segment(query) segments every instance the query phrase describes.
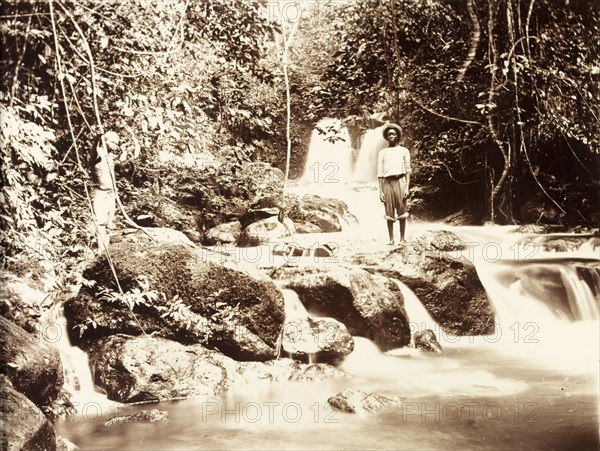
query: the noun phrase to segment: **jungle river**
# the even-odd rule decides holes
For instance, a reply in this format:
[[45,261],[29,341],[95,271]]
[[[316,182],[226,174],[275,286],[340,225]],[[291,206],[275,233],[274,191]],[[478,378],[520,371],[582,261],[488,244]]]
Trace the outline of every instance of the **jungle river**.
[[[469,244],[464,256],[473,262],[496,312],[496,334],[477,337],[456,337],[444,333],[409,289],[402,287],[412,331],[434,329],[444,353],[432,354],[405,347],[382,354],[370,340],[355,336],[355,349],[340,365],[353,377],[335,381],[263,382],[236,387],[221,396],[203,397],[167,402],[127,406],[82,396],[78,414],[57,422],[57,433],[83,449],[156,450],[236,449],[387,449],[412,450],[599,449],[599,354],[600,238],[583,235],[526,235],[515,233],[515,227],[454,227],[441,224],[421,223],[408,219],[408,238],[422,231],[436,229],[451,230]],[[338,233],[301,237],[305,240],[326,240],[337,243],[341,252],[369,254],[385,251],[387,235],[377,188],[370,175],[351,179],[345,151],[314,138],[305,177],[292,188],[296,193],[312,193],[343,199],[360,221]],[[383,395],[400,396],[403,402],[375,414],[348,414],[331,410],[326,399],[350,387]],[[153,423],[129,422],[108,427],[103,423],[113,416],[157,408],[168,413],[168,421]],[[538,244],[554,238],[576,243],[568,252],[547,252]],[[359,154],[355,169],[361,165],[372,172],[372,157]],[[298,312],[297,299],[287,293],[286,302]],[[327,157],[320,160],[313,155],[318,150]],[[376,145],[366,139],[366,145],[376,149]]]

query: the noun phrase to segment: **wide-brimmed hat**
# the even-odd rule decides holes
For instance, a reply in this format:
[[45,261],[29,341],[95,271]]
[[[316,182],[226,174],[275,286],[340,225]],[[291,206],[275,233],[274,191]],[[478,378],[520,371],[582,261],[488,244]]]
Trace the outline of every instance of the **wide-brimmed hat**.
[[402,136],[402,131],[399,125],[395,123],[389,123],[384,126],[384,127],[382,131],[382,134],[385,139],[387,139],[387,133],[390,129],[394,129],[398,132],[398,137],[401,138]]

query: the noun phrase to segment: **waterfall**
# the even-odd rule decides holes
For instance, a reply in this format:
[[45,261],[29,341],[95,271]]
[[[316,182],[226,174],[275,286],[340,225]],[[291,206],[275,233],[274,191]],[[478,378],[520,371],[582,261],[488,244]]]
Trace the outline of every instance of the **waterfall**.
[[[299,346],[306,355],[308,363],[317,363],[316,353],[318,352],[318,344],[310,329],[309,314],[299,298],[297,293],[290,289],[281,289],[284,299],[285,322],[283,327],[282,344],[282,349],[295,349]],[[294,354],[290,352],[286,352],[290,358],[294,358]]]
[[397,282],[397,285],[402,293],[404,300],[404,306],[408,316],[411,334],[425,330],[430,329],[435,332],[438,337],[440,336],[439,331],[439,326],[429,313],[415,294],[401,282]]
[[95,412],[102,411],[110,402],[105,395],[97,391],[93,382],[92,374],[90,369],[88,355],[84,351],[77,347],[72,345],[69,339],[67,329],[67,322],[62,306],[57,312],[54,318],[53,322],[56,326],[57,332],[56,334],[57,338],[51,343],[59,352],[63,366],[65,382],[64,383],[64,389],[69,395],[72,403],[78,413],[86,414],[91,408]]
[[[387,143],[382,134],[383,126],[373,129],[368,129],[359,141],[361,144],[359,149],[355,150],[351,147],[350,137],[347,129],[341,125],[339,120],[323,119],[312,132],[307,159],[301,180],[305,183],[318,185],[353,182],[375,182],[377,178],[377,158],[379,150],[386,147]],[[338,135],[329,138],[323,131],[338,130]]]
[[361,142],[362,142],[354,169],[352,177],[354,181],[363,182],[373,182],[377,180],[377,157],[379,151],[388,145],[382,134],[383,126],[373,129],[367,130]]
[[[599,317],[599,303],[598,298],[600,294],[600,269],[596,268],[577,266],[579,267],[570,267],[562,266],[559,268],[562,282],[566,289],[568,304],[573,313],[574,319],[585,320],[597,320]],[[589,275],[589,280],[584,276]]]
[[[576,237],[581,243],[568,252],[549,252],[543,247],[523,246],[523,235],[512,233],[509,228],[489,227],[478,227],[471,230],[460,228],[453,229],[466,241],[470,242],[469,258],[473,261],[480,279],[496,312],[496,331],[494,337],[487,339],[500,348],[513,354],[535,359],[540,364],[566,371],[587,369],[597,371],[599,344],[600,258],[594,258],[593,253],[598,251],[597,245],[589,243],[594,239],[586,236]],[[528,236],[529,241],[539,238]],[[545,241],[552,239],[546,235]]]
[[[443,446],[458,449],[465,448],[598,449],[598,298],[600,291],[599,243],[582,236],[571,239],[584,240],[574,252],[548,252],[543,245],[552,237],[541,238],[538,248],[528,245],[536,236],[515,234],[516,227],[454,227],[444,224],[423,224],[409,219],[408,239],[430,230],[451,230],[469,244],[468,249],[458,252],[473,263],[496,313],[496,333],[492,335],[456,337],[443,333],[413,292],[400,283],[412,332],[429,328],[435,332],[444,350],[440,355],[407,348],[383,354],[373,342],[363,337],[354,337],[354,350],[339,366],[354,377],[316,383],[304,381],[270,382],[267,378],[231,388],[221,397],[214,398],[221,410],[207,420],[207,408],[216,404],[203,399],[160,403],[159,408],[169,411],[169,423],[164,426],[136,424],[105,428],[84,419],[58,422],[58,431],[85,449],[138,449],[142,446],[158,449],[192,449],[200,443],[210,449],[267,448],[311,448],[368,449],[376,442],[380,448],[428,449]],[[341,198],[360,221],[358,229],[331,234],[326,237],[345,245],[351,255],[369,254],[384,259],[391,248],[385,245],[385,220],[373,177],[380,131],[368,130],[351,178],[345,179],[339,175],[346,170],[351,151],[344,142],[328,143],[314,132],[303,182],[290,189]],[[402,405],[365,417],[332,411],[326,399],[349,388],[355,388],[386,396],[403,396]],[[310,322],[311,317],[293,290],[283,289],[286,321]],[[348,185],[347,180],[368,181],[364,184]],[[397,271],[406,269],[398,262]],[[285,281],[275,281],[281,288]]]
[[308,317],[308,313],[306,309],[300,300],[297,293],[290,289],[281,289],[284,299],[284,303],[285,319],[287,320],[304,319]]
[[[309,149],[303,175],[301,181],[309,184],[326,185],[344,183],[348,182],[351,176],[352,160],[353,151],[351,145],[350,138],[347,129],[341,125],[339,120],[327,119],[322,119],[312,133]],[[334,131],[338,134],[328,135]]]

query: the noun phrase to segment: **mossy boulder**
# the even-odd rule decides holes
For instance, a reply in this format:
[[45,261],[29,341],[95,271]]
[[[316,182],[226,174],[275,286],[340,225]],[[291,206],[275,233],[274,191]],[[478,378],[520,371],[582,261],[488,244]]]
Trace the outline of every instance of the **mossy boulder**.
[[6,377],[0,375],[0,415],[2,419],[0,430],[0,449],[9,450],[54,451],[56,447],[56,435],[52,424],[38,407],[23,394],[14,389]]
[[344,324],[351,335],[361,336],[370,339],[383,351],[405,346],[409,344],[411,336],[408,320],[404,306],[403,296],[395,282],[387,277],[377,274],[372,274],[360,268],[338,265],[327,265],[302,268],[281,268],[274,276],[282,281],[284,286],[297,292],[300,299],[309,312],[315,315],[334,318]]
[[306,317],[286,320],[282,335],[282,350],[294,358],[310,361],[312,355],[316,361],[325,362],[334,362],[352,352],[354,348],[354,342],[346,327],[341,323],[331,318],[314,318]]
[[268,218],[259,220],[248,225],[242,232],[239,239],[239,246],[257,246],[279,241],[282,238],[290,236],[295,233],[294,223],[288,218],[284,218],[281,223],[276,216],[273,216]]
[[[145,332],[187,344],[201,343],[216,349],[238,360],[267,360],[275,355],[276,342],[284,320],[283,296],[272,282],[252,276],[247,273],[210,260],[205,250],[182,245],[149,243],[143,246],[124,242],[111,247],[111,260],[114,265],[114,273],[106,258],[100,258],[84,271],[84,278],[95,281],[94,287],[83,287],[78,294],[64,305],[71,341],[85,349],[94,341],[104,337],[120,333],[139,335]],[[113,273],[118,275],[120,287],[126,296],[118,294]]]
[[208,230],[204,238],[204,243],[208,245],[217,245],[226,244],[235,245],[238,241],[240,237],[242,229],[242,224],[237,220],[231,222],[220,224]]
[[349,211],[346,203],[337,199],[325,198],[315,195],[307,194],[301,197],[295,195],[291,195],[286,198],[289,213],[289,217],[294,223],[299,225],[299,230],[315,231],[315,225],[320,232],[339,232],[346,226],[357,223],[356,217]]
[[198,395],[211,395],[223,392],[230,386],[236,373],[235,361],[217,352],[209,350],[200,345],[186,346],[176,342],[157,337],[144,336],[134,337],[123,335],[116,335],[99,340],[92,348],[90,354],[90,362],[95,384],[105,391],[109,399],[124,403],[158,401]]
[[264,362],[238,362],[218,352],[206,349],[201,345],[185,345],[162,338],[149,336],[129,336],[121,334],[101,339],[91,346],[89,353],[94,383],[105,391],[109,399],[124,403],[162,401],[171,399],[205,395],[212,396],[223,392],[234,386],[239,386],[261,380],[265,381],[326,380],[349,377],[349,375],[333,366],[324,363],[316,364],[304,364],[286,358]]
[[38,406],[49,406],[58,396],[63,386],[63,368],[58,351],[44,342],[41,338],[34,336],[5,318],[0,316],[0,371],[7,376],[15,390],[23,394]]
[[474,264],[466,258],[468,251],[464,242],[451,231],[429,231],[413,239],[407,246],[398,248],[392,251],[383,259],[369,269],[397,279],[413,291],[435,321],[441,326],[444,331],[454,335],[487,335],[495,332],[495,313],[484,287],[479,278]]

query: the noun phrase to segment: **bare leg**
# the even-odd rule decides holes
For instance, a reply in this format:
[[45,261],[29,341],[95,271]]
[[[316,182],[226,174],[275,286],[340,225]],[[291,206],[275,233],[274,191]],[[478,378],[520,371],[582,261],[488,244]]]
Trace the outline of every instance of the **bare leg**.
[[97,251],[98,255],[104,254],[109,245],[109,229],[112,228],[112,223],[115,211],[115,198],[112,192],[100,190],[94,190],[92,197],[92,204],[94,215],[94,219],[97,229],[98,247]]
[[406,220],[407,219],[399,219],[400,227],[400,241],[403,242],[405,241]]
[[109,237],[106,225],[98,225],[98,245],[97,254],[99,255],[103,255],[108,247],[109,243]]
[[389,243],[387,244],[394,244],[394,236],[393,231],[394,221],[389,221],[388,219],[387,224],[389,239]]

